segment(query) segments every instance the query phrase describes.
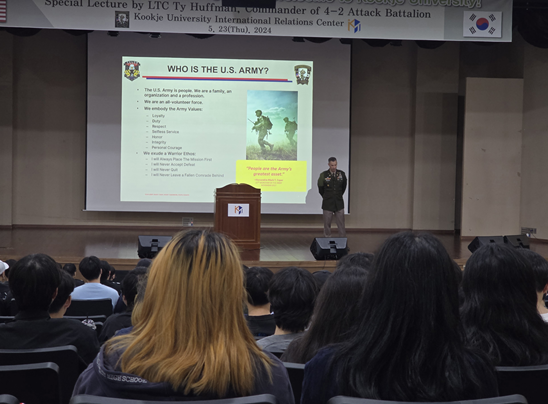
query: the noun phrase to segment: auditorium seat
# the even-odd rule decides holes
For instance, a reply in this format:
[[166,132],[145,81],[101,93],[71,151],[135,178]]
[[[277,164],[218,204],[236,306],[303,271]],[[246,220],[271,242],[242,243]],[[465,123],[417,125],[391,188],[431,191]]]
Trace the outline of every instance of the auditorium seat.
[[5,324],[5,323],[9,323],[15,321],[15,317],[13,316],[0,316],[0,323]]
[[112,299],[101,299],[97,300],[72,300],[72,302],[65,314],[67,316],[90,316],[103,315],[107,317],[111,315],[113,310],[112,303]]
[[0,366],[0,391],[3,393],[16,396],[19,402],[27,404],[60,404],[60,387],[59,368],[55,363],[49,362],[17,365]]
[[[267,394],[236,398],[213,400],[201,400],[169,401],[173,404],[278,404],[274,395]],[[125,399],[109,398],[86,395],[80,395],[72,398],[69,404],[165,404],[165,401],[158,401],[136,400]]]
[[285,351],[284,350],[280,350],[272,349],[273,350],[269,350],[269,354],[270,353],[278,358],[282,358],[281,357]]
[[507,367],[497,367],[497,375],[499,383],[499,392],[501,395],[508,394],[520,394],[526,397],[529,404],[548,403],[546,387],[548,386],[548,365],[541,365],[539,366]]
[[[61,402],[65,404],[69,402],[74,386],[79,375],[85,367],[80,361],[78,356],[76,347],[70,345],[66,346],[35,349],[0,349],[0,365],[17,365],[38,363],[45,362],[52,362],[58,365],[61,389]],[[5,392],[0,390],[0,394]]]
[[[514,395],[472,400],[466,400],[446,402],[429,402],[429,404],[527,404],[527,400],[521,395]],[[337,396],[330,399],[326,404],[410,404],[413,402],[393,401],[388,401],[372,399],[366,399],[342,396]]]
[[288,374],[294,395],[295,399],[295,403],[300,403],[302,390],[302,386],[304,377],[304,371],[305,365],[296,363],[283,362],[284,365],[288,372]]

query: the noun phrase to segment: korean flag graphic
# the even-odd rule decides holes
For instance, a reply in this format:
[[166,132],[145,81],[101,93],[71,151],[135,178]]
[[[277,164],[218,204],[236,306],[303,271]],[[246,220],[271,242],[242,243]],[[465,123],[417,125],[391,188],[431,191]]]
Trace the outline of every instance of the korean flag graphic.
[[463,34],[464,37],[485,37],[502,38],[502,12],[474,11],[464,11]]

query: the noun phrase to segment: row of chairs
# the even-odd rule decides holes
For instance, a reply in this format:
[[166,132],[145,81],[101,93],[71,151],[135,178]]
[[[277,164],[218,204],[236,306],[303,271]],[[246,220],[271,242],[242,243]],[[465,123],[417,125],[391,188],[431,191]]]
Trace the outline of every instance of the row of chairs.
[[[190,401],[171,402],[174,404],[277,404],[276,398],[273,395],[265,394],[261,395],[239,398],[204,401]],[[84,395],[76,396],[71,400],[70,404],[159,404],[165,402],[157,401],[148,401],[121,399],[106,398]],[[459,401],[448,403],[429,403],[432,404],[527,404],[527,400],[522,395],[511,395],[513,396],[499,397],[467,401]],[[330,399],[327,404],[409,404],[411,403],[366,399],[355,398],[342,396],[338,396]]]
[[[23,402],[28,404],[55,403],[68,404],[77,378],[85,366],[78,357],[76,346],[64,346],[51,348],[16,350],[0,349],[0,394],[6,393],[14,395]],[[517,367],[497,367],[499,382],[499,392],[501,396],[509,396],[515,394],[522,394],[530,404],[539,404],[547,402],[545,388],[548,384],[548,365],[541,366]],[[300,402],[305,365],[284,362],[293,390],[296,404]],[[20,397],[21,392],[46,391],[38,397],[30,396]],[[490,402],[477,400],[466,403],[488,404],[493,403],[509,403],[514,401],[496,401],[499,397]],[[330,404],[373,404],[377,401],[361,402],[339,402]],[[53,395],[56,390],[59,395],[58,399],[43,400],[47,393]],[[38,381],[50,381],[39,385],[33,383],[33,388],[29,389],[29,380]],[[43,376],[37,377],[31,372],[43,372]],[[27,376],[24,372],[30,372]]]
[[[100,315],[105,317],[105,319],[113,313],[112,300],[110,299],[99,299],[95,300],[73,300],[69,308],[67,309],[66,316],[93,316]],[[1,316],[4,317],[13,317],[19,312],[15,299],[10,299],[8,312],[9,316]]]
[[70,400],[74,386],[81,372],[85,369],[85,365],[79,359],[76,347],[70,345],[66,346],[36,349],[0,349],[0,395],[5,393],[13,395],[19,399],[21,403],[30,404],[54,403],[68,404]]

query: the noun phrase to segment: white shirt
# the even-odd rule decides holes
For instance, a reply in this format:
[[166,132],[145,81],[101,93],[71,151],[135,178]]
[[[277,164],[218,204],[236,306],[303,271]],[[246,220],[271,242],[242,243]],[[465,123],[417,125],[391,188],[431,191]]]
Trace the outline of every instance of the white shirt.
[[103,285],[99,283],[87,283],[74,289],[71,295],[72,299],[77,300],[92,300],[105,299],[109,298],[112,300],[113,308],[114,308],[116,304],[119,297],[118,292],[114,289],[110,287]]

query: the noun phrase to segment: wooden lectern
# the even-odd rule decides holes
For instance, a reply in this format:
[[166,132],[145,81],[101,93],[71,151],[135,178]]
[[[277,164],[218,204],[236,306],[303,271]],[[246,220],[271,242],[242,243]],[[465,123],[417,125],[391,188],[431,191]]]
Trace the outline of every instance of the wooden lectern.
[[261,190],[253,187],[247,184],[230,184],[224,187],[216,189],[216,193],[214,230],[230,237],[234,243],[244,249],[260,249],[260,230],[261,208]]

